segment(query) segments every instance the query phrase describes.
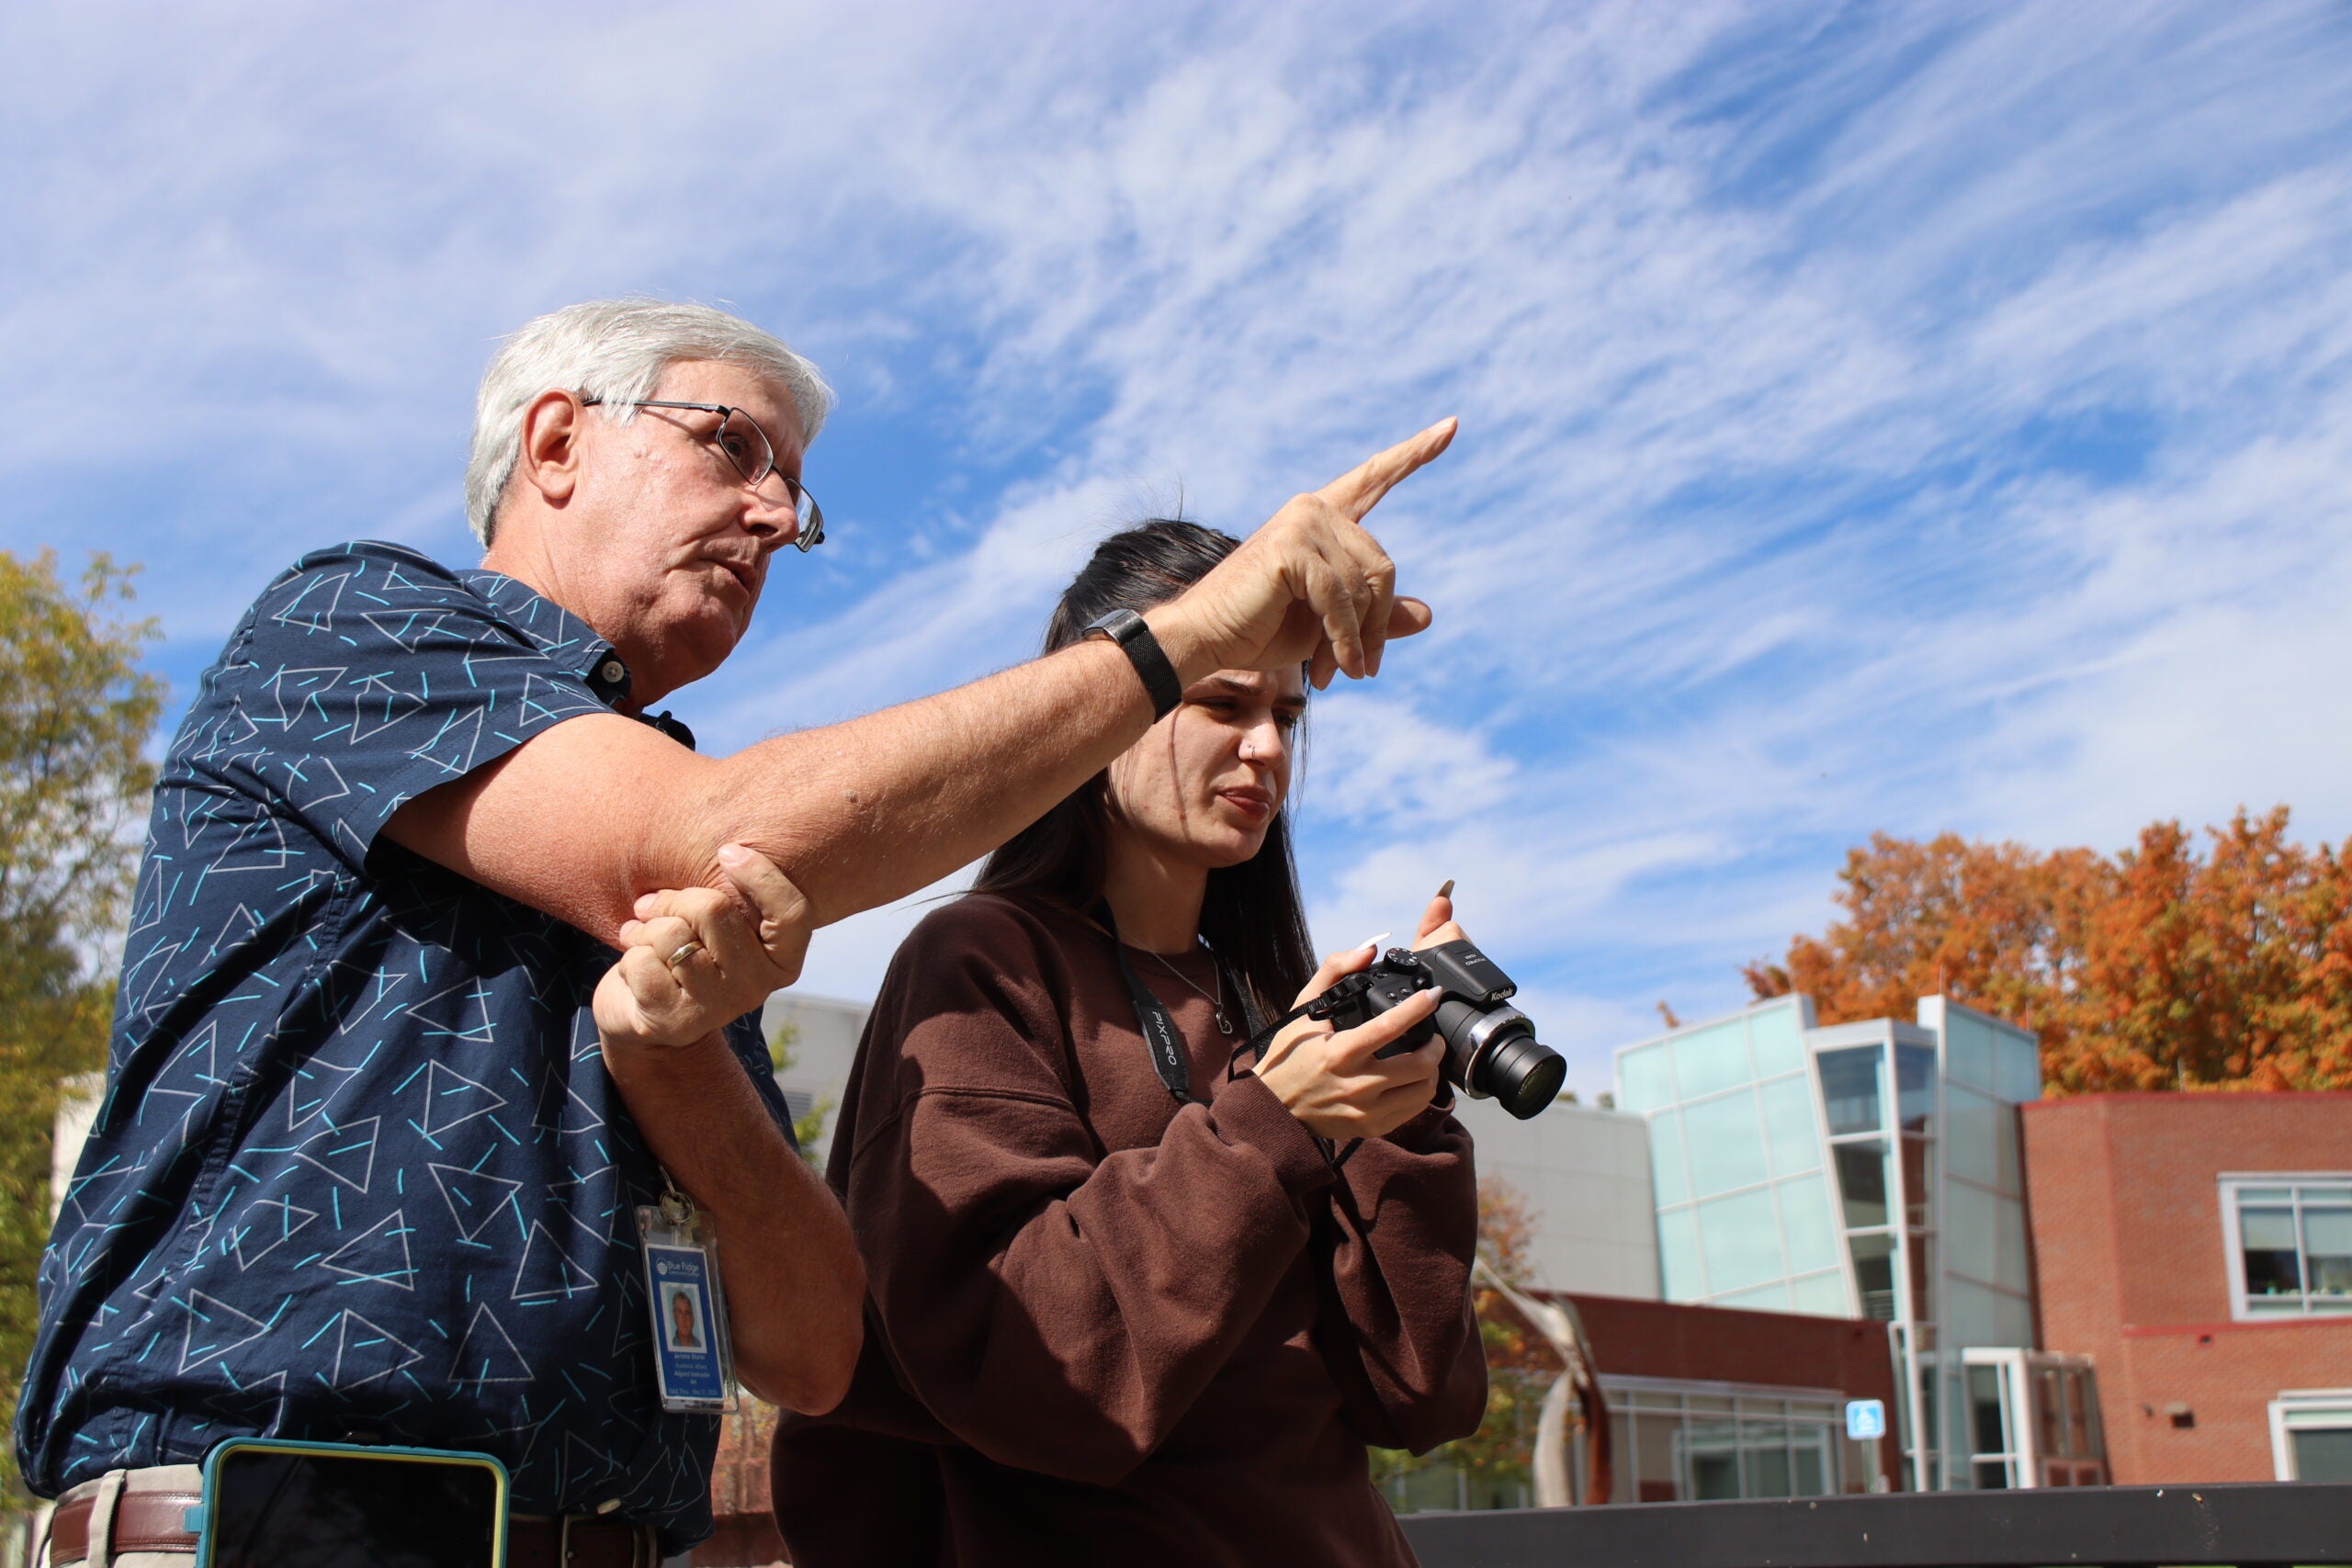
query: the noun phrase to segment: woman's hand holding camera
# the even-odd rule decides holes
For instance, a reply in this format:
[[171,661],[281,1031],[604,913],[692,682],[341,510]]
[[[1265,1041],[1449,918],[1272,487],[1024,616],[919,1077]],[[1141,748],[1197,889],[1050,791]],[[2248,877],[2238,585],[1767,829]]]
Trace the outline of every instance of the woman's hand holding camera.
[[602,979],[592,1001],[594,1014],[606,1048],[684,1046],[699,1042],[797,978],[810,934],[806,900],[775,863],[748,848],[729,843],[718,852],[733,891],[699,887],[650,893],[637,900],[636,918],[621,927],[622,957]]
[[[1445,1044],[1434,1037],[1418,1049],[1384,1058],[1379,1054],[1433,1014],[1442,993],[1433,990],[1419,994],[1356,1028],[1336,1032],[1329,1022],[1303,1018],[1283,1028],[1268,1045],[1253,1071],[1301,1123],[1317,1136],[1335,1141],[1385,1136],[1419,1113],[1435,1097]],[[1299,1005],[1319,995],[1343,976],[1367,968],[1377,955],[1377,940],[1327,958],[1295,1000]],[[1452,898],[1441,893],[1425,910],[1413,944],[1417,950],[1465,937],[1453,917]]]

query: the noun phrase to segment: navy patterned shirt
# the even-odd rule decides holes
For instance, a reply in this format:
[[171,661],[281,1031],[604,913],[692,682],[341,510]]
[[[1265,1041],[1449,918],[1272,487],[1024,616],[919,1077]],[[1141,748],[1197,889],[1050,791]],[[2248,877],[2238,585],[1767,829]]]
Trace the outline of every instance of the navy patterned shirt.
[[[706,1536],[717,1421],[659,1409],[634,1213],[662,1180],[600,1062],[589,998],[616,953],[580,931],[413,855],[380,833],[401,803],[483,765],[565,718],[607,711],[627,694],[627,670],[586,625],[511,578],[450,570],[401,547],[364,542],[311,554],[261,594],[204,678],[163,768],[137,885],[112,1034],[107,1092],[41,1264],[41,1324],[17,1414],[19,1461],[34,1489],[50,1495],[113,1467],[189,1462],[232,1434],[372,1440],[490,1451],[510,1468],[516,1512],[588,1511],[616,1499],[622,1516],[660,1526],[669,1551]],[[729,1027],[729,1041],[779,1123],[787,1121],[752,1017]]]

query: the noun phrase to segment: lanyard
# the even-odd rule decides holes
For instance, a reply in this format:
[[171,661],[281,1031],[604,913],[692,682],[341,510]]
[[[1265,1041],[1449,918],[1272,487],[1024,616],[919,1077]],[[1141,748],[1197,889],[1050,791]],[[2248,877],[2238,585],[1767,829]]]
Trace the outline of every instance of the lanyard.
[[[1191,1089],[1188,1053],[1167,1006],[1140,981],[1118,936],[1115,921],[1106,901],[1096,908],[1096,918],[1112,937],[1115,958],[1136,1012],[1140,1030],[1159,1078],[1173,1099],[1182,1103],[1195,1103]],[[1232,983],[1243,1014],[1246,1028],[1255,1034],[1259,1029],[1258,1011],[1246,987]],[[1231,984],[1221,958],[1217,962],[1219,985]]]

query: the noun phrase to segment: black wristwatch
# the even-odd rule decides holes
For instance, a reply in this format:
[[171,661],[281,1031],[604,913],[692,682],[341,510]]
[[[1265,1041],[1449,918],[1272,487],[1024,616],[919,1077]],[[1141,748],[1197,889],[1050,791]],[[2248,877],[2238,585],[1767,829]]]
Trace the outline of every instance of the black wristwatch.
[[1104,637],[1121,646],[1143,683],[1153,705],[1155,720],[1171,712],[1181,702],[1182,688],[1175,671],[1142,615],[1128,608],[1110,610],[1086,626],[1087,637]]

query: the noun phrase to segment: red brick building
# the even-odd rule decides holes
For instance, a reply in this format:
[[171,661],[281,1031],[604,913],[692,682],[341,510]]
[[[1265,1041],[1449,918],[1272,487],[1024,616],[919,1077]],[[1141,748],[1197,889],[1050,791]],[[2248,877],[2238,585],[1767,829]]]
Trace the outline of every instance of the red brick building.
[[2042,1348],[2093,1357],[2100,1389],[2113,1481],[2121,1484],[2352,1478],[2352,1093],[2138,1093],[2043,1100],[2021,1106],[2029,1225]]

